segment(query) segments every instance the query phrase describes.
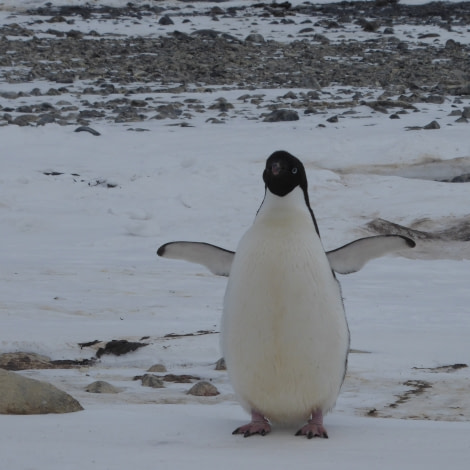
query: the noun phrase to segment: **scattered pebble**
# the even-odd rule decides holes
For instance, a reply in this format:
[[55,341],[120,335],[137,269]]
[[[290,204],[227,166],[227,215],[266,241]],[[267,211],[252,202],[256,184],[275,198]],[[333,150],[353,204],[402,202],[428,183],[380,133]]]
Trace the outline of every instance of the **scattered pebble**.
[[205,381],[203,381],[196,383],[190,390],[186,393],[192,395],[197,396],[216,396],[220,394],[218,390],[214,385],[209,382]]
[[167,26],[169,25],[173,25],[174,23],[172,19],[167,15],[165,15],[161,17],[158,22],[161,25]]
[[119,389],[105,381],[95,381],[87,386],[85,389],[86,392],[93,393],[114,394],[119,393]]
[[423,129],[429,130],[430,129],[440,129],[440,126],[438,122],[434,120],[433,121],[423,127]]
[[148,372],[156,372],[160,373],[167,372],[167,369],[165,365],[159,363],[151,366],[147,371]]

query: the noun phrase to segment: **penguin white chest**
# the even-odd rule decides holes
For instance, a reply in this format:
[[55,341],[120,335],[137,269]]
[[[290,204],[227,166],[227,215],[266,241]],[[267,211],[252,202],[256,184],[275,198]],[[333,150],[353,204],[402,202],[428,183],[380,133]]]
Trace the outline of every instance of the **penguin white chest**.
[[243,406],[250,411],[255,410],[274,421],[293,422],[305,419],[315,410],[326,412],[333,407],[344,377],[349,343],[349,334],[344,312],[339,284],[334,277],[307,207],[302,203],[303,193],[298,188],[281,198],[268,193],[253,225],[240,241],[231,270],[225,298],[221,342],[231,382]]

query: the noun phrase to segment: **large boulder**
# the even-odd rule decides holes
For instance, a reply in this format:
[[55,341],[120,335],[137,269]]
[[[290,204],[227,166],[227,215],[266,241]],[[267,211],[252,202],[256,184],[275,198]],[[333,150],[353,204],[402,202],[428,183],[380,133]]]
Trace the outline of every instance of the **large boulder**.
[[79,411],[83,409],[79,402],[69,395],[48,383],[24,377],[16,373],[0,369],[0,414],[19,414],[23,415],[30,414],[65,413]]

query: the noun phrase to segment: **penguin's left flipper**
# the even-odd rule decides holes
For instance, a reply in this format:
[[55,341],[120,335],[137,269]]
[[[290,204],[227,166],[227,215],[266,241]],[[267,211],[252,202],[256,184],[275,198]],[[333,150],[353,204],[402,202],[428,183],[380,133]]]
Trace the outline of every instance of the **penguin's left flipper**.
[[[359,239],[332,251],[326,253],[332,269],[339,274],[349,274],[360,270],[369,261],[373,259],[395,251],[414,247],[415,243],[412,239],[399,235],[380,235]],[[229,276],[235,252],[210,244],[202,242],[177,241],[167,243],[159,247],[156,253],[160,256],[171,259],[178,259],[202,265],[215,275]]]
[[205,266],[209,271],[216,275],[225,276],[229,276],[232,263],[235,253],[233,252],[211,244],[200,242],[177,241],[167,243],[159,247],[157,251],[158,256],[166,258],[183,260]]
[[359,239],[334,250],[327,252],[327,256],[331,267],[336,273],[343,274],[348,274],[359,271],[367,262],[371,260],[399,250],[415,247],[416,243],[411,239],[407,237],[399,235],[380,235]]

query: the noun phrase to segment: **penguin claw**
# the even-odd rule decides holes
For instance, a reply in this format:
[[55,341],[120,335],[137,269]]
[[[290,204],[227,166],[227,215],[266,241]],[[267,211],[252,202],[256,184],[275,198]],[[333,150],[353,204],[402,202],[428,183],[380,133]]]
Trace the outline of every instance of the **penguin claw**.
[[233,435],[238,434],[243,434],[244,438],[257,434],[264,436],[271,431],[271,427],[268,420],[258,411],[252,410],[251,414],[252,420],[251,422],[236,429],[232,433]]
[[235,429],[232,433],[234,435],[239,434],[243,434],[243,437],[246,438],[257,434],[261,436],[264,436],[270,432],[271,430],[269,423],[265,422],[252,422],[248,424]]
[[323,425],[313,424],[310,424],[310,423],[299,429],[295,435],[296,436],[305,436],[308,438],[306,439],[311,439],[315,437],[318,437],[327,439],[328,435]]

